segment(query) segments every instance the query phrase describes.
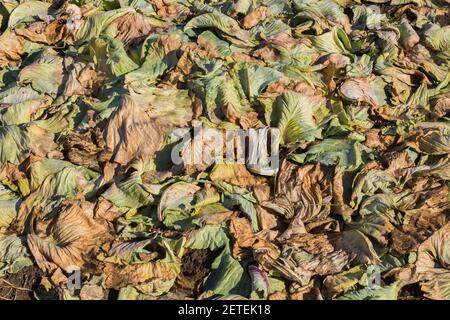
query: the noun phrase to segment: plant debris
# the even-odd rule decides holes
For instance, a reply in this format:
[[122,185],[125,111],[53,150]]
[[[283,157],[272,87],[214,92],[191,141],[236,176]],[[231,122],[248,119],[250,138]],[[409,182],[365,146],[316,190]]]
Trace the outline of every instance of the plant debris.
[[[292,0],[64,0],[52,1],[4,0],[0,4],[0,299],[283,299],[375,299],[450,299],[450,122],[450,3],[446,0]],[[243,161],[224,161],[224,142],[229,133],[248,133],[248,140],[235,138],[233,152],[253,141]],[[274,131],[276,140],[265,141]]]

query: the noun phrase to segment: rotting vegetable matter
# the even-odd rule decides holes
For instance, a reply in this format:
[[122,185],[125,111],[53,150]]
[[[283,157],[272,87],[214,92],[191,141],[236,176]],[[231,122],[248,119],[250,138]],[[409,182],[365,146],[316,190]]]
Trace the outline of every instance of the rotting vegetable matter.
[[[49,1],[3,0],[0,9],[0,300],[30,297],[41,299],[229,299],[450,299],[450,232],[449,228],[450,128],[448,115],[450,108],[450,5],[448,0],[401,1],[303,0],[249,0],[227,1],[162,0],[67,0]],[[280,133],[280,166],[278,172],[244,163],[223,163],[208,157],[197,164],[188,161],[197,151],[189,142],[180,149],[181,164],[171,163],[172,150],[181,142],[176,132],[189,132],[201,123],[205,140],[208,127],[223,130],[278,128]],[[74,268],[80,268],[81,286],[75,289],[67,283]]]

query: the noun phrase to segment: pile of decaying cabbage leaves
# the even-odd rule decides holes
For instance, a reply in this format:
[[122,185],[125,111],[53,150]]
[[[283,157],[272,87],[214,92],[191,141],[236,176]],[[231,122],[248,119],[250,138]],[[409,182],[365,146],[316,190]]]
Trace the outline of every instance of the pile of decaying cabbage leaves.
[[[296,299],[450,299],[450,226],[449,221],[450,130],[448,114],[450,109],[450,17],[448,0],[240,0],[236,1],[152,0],[86,0],[52,1],[1,0],[0,11],[0,288],[8,287],[12,276],[30,268],[41,269],[33,289],[35,298],[92,299],[207,299],[211,298]],[[190,128],[200,121],[206,128],[237,129],[276,127],[281,133],[280,169],[274,177],[240,165],[227,163],[172,165],[170,155],[177,142],[170,133],[177,128]],[[74,268],[81,267],[81,286],[70,286]]]

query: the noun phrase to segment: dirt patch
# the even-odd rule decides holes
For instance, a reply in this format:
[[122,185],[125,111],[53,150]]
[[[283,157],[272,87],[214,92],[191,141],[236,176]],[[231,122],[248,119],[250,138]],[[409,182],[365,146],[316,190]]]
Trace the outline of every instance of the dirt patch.
[[202,281],[209,273],[211,269],[211,265],[214,260],[218,254],[218,252],[213,252],[209,250],[205,249],[199,250],[190,250],[185,253],[182,259],[182,267],[181,272],[177,279],[177,283],[178,287],[184,289],[192,291],[193,295],[197,296],[201,289]]
[[419,283],[413,283],[402,287],[399,294],[398,299],[401,300],[422,300],[424,299],[423,294],[423,292],[421,291]]
[[10,274],[0,279],[0,300],[31,300],[35,298],[33,293],[39,284],[42,274],[38,267],[31,266],[22,269],[22,270],[14,274]]

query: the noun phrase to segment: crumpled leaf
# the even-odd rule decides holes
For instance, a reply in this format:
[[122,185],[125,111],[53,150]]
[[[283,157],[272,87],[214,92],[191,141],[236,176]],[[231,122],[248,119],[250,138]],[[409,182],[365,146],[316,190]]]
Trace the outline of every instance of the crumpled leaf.
[[195,192],[199,191],[201,189],[196,185],[184,182],[177,182],[168,187],[162,194],[160,201],[158,205],[158,216],[160,220],[164,220],[164,211],[167,209],[174,209],[178,208],[182,209],[188,207],[191,203],[193,201]]
[[450,150],[450,126],[443,123],[442,125],[438,125],[423,123],[413,132],[407,142],[407,145],[419,152],[435,155],[448,154]]
[[340,92],[345,99],[362,103],[366,103],[375,106],[379,104],[376,96],[371,87],[370,83],[364,79],[360,79],[352,78],[344,81],[340,88]]
[[274,103],[271,116],[271,126],[277,127],[280,131],[281,139],[280,143],[290,143],[304,140],[305,141],[313,140],[318,137],[320,137],[321,129],[319,125],[324,115],[324,100],[320,97],[313,97],[293,92],[285,92],[278,97]]
[[7,161],[15,164],[19,164],[26,157],[27,153],[33,153],[40,156],[44,156],[54,148],[53,137],[52,133],[36,125],[33,124],[29,126],[21,126],[13,125],[0,127],[0,151],[1,149],[0,160],[2,163]]
[[311,165],[300,167],[286,161],[282,165],[277,178],[276,195],[284,195],[287,201],[283,201],[281,197],[275,199],[275,206],[270,205],[268,206],[274,208],[278,207],[283,210],[281,211],[288,219],[293,218],[293,222],[287,232],[302,232],[306,231],[302,227],[303,223],[322,219],[330,214],[330,196],[325,195],[330,191],[330,173],[325,170],[318,165]]
[[[23,3],[14,8],[10,14],[8,21],[8,27],[12,28],[21,22],[26,21],[33,21],[32,19],[41,16],[45,17],[48,13],[50,5],[51,4],[46,2],[40,1],[27,1]],[[30,12],[34,15],[30,17]]]
[[251,289],[251,286],[249,277],[239,262],[232,257],[228,246],[223,249],[221,254],[216,258],[212,265],[212,272],[205,280],[203,285],[206,290],[210,290],[217,294],[227,295],[228,294],[240,293],[246,295],[248,295]]
[[[88,300],[107,299],[161,300],[224,299],[314,300],[449,299],[448,225],[450,174],[449,144],[450,78],[448,1],[373,0],[352,2],[341,0],[239,0],[233,1],[123,0],[67,1],[5,0],[0,3],[0,276],[5,279],[1,299],[26,294],[38,299]],[[80,287],[72,288],[73,269],[80,267]]]
[[401,287],[400,283],[394,283],[388,286],[377,288],[367,288],[349,292],[342,295],[336,300],[397,300],[398,293]]
[[[53,95],[57,93],[63,79],[63,59],[56,55],[52,54],[47,56],[44,55],[42,58],[27,66],[21,70],[18,76],[18,81],[23,84],[30,84],[36,91]],[[42,77],[48,80],[46,81],[42,81]]]
[[357,168],[368,158],[369,150],[357,141],[352,141],[337,139],[326,139],[316,144],[312,145],[303,153],[295,155],[293,158],[296,162],[302,163],[317,162],[327,165],[337,165],[346,169],[347,170],[353,170]]
[[192,19],[183,27],[185,31],[190,29],[199,28],[212,28],[216,29],[221,32],[225,35],[229,36],[228,39],[232,42],[237,45],[246,46],[254,46],[247,31],[240,28],[238,23],[233,19],[222,13],[215,11],[203,14]]
[[89,255],[93,254],[103,242],[108,241],[108,228],[105,222],[95,217],[92,204],[85,202],[74,201],[62,205],[58,216],[54,224],[47,235],[48,238],[42,238],[34,234],[28,234],[27,239],[28,245],[38,265],[45,270],[54,270],[57,266],[66,272],[71,272],[74,267],[82,268],[87,263]]
[[123,164],[127,164],[131,159],[138,158],[147,159],[151,158],[163,142],[160,126],[153,121],[146,111],[144,107],[138,104],[129,96],[124,96],[120,105],[111,116],[105,131],[105,138],[106,144],[110,149],[115,151],[113,157],[114,161]]
[[254,197],[253,193],[243,188],[238,187],[230,185],[224,182],[219,182],[215,184],[215,185],[224,196],[223,202],[225,206],[231,209],[237,205],[244,215],[249,219],[251,224],[254,231],[258,231],[260,227],[259,226],[255,205],[257,201]]
[[421,287],[424,292],[426,297],[436,300],[448,300],[450,292],[450,274],[448,270],[450,261],[449,247],[449,243],[448,239],[450,235],[449,228],[450,225],[448,223],[431,236],[431,237],[421,244],[418,250],[418,255],[416,265],[416,271],[419,275],[419,279],[422,280]]
[[15,273],[19,271],[23,268],[29,266],[33,264],[33,262],[30,258],[25,245],[25,239],[12,234],[10,235],[0,235],[0,276],[4,277],[3,276],[7,273]]
[[214,251],[224,247],[224,246],[228,245],[228,238],[225,233],[224,228],[219,224],[214,225],[207,225],[195,231],[190,234],[187,241],[185,245],[187,248],[196,249],[208,249]]

